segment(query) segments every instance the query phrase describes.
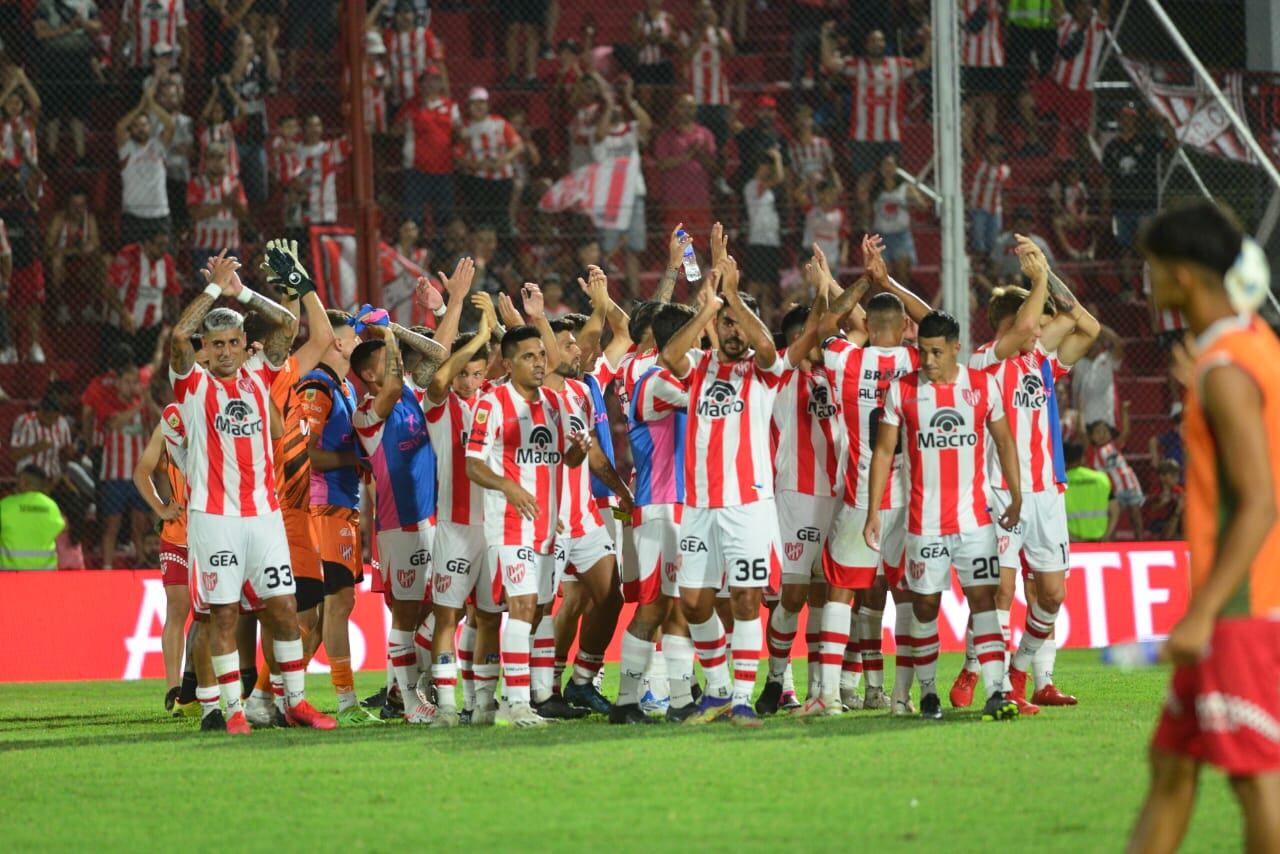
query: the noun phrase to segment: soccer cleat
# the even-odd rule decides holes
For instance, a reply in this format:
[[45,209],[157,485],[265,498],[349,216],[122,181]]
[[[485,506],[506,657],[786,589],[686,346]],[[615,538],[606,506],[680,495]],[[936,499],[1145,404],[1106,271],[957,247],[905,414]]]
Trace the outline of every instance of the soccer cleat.
[[274,705],[272,700],[251,696],[244,702],[244,713],[246,718],[254,728],[268,728],[272,726]]
[[302,700],[291,708],[286,709],[285,716],[286,720],[290,726],[308,727],[320,730],[332,730],[337,728],[338,724],[335,719],[318,711],[307,700]]
[[579,684],[572,681],[564,688],[563,697],[565,701],[576,707],[588,709],[589,711],[607,715],[612,705],[608,699],[602,695],[593,682]]
[[434,706],[438,705],[438,697],[436,688],[429,673],[420,673],[420,674],[415,686],[415,692],[421,701]]
[[1010,720],[1019,716],[1019,706],[1014,700],[1006,698],[1003,692],[996,692],[987,700],[982,713],[982,721]]
[[439,709],[438,707],[434,720],[430,723],[430,727],[443,729],[457,727],[460,723],[460,715],[456,709]]
[[1028,674],[1011,666],[1007,672],[1008,679],[1011,689],[1006,695],[1013,699],[1026,699],[1026,683]]
[[435,706],[428,703],[419,701],[412,706],[405,709],[404,719],[407,724],[429,724],[434,720],[437,711]]
[[979,673],[962,668],[950,690],[949,701],[953,708],[967,708],[972,704]]
[[181,689],[175,686],[169,689],[166,693],[164,700],[164,707],[166,712],[174,713],[174,716],[179,716],[174,711]]
[[518,728],[531,728],[542,727],[548,725],[548,720],[537,714],[529,703],[519,703],[512,705],[504,705],[499,711],[495,722],[499,725],[510,726]]
[[763,723],[751,706],[747,704],[733,705],[730,717],[730,721],[733,725],[744,728],[761,728]]
[[1039,713],[1040,707],[1030,702],[1023,696],[1015,694],[1010,698],[1018,706],[1020,716],[1031,716]]
[[941,721],[943,718],[940,698],[935,694],[929,694],[921,698],[920,713],[921,718],[928,720]]
[[271,726],[275,728],[287,728],[291,726],[286,717],[284,711],[273,702],[271,708]]
[[699,708],[697,703],[690,703],[682,707],[668,706],[665,715],[665,719],[671,723],[682,723],[690,717],[698,712]]
[[552,694],[548,699],[540,703],[532,704],[535,711],[542,717],[549,720],[574,720],[583,718],[590,714],[588,710],[572,706],[560,695]]
[[346,727],[368,725],[380,725],[385,722],[369,709],[358,704],[339,711],[335,716],[339,726]]
[[864,706],[864,702],[862,696],[857,693],[856,687],[847,687],[841,686],[840,693],[841,702],[846,710],[861,710]]
[[891,708],[891,700],[885,693],[882,687],[875,687],[867,686],[863,704],[863,708],[875,710]]
[[793,713],[792,717],[814,717],[835,716],[843,714],[843,706],[837,702],[829,704],[820,697],[810,697],[801,708]]
[[768,680],[755,704],[754,712],[761,716],[770,716],[777,713],[782,695],[782,683],[769,681]]
[[1038,706],[1073,706],[1077,704],[1077,698],[1073,695],[1065,694],[1060,691],[1055,684],[1050,683],[1036,690],[1030,701]]
[[199,718],[202,713],[201,704],[197,701],[193,701],[189,703],[183,703],[179,702],[175,704],[173,714],[174,718]]
[[248,721],[243,711],[234,714],[226,721],[225,730],[228,734],[241,735],[249,734],[252,730]]
[[202,732],[226,732],[226,722],[221,711],[216,709],[207,714],[202,717],[200,727]]
[[890,712],[891,716],[898,717],[915,716],[916,710],[910,699],[901,699],[893,698]]
[[694,703],[698,703],[701,699],[704,693],[704,690],[696,678],[691,679],[690,692]]
[[788,713],[792,713],[803,706],[798,699],[795,691],[784,691],[782,695],[780,706],[780,710]]
[[397,720],[402,718],[404,714],[404,707],[403,698],[398,690],[393,688],[387,695],[379,713],[379,717],[383,720]]
[[470,726],[492,726],[496,724],[497,708],[491,708],[489,709],[476,709],[471,712],[468,720]]
[[731,698],[727,697],[717,698],[704,694],[702,698],[697,705],[697,711],[686,718],[684,723],[690,725],[698,725],[707,724],[729,715],[732,711]]
[[611,707],[608,718],[610,724],[622,725],[635,724],[652,724],[657,722],[647,716],[638,704],[625,704],[621,705],[615,704]]
[[641,699],[639,705],[642,711],[646,714],[663,714],[670,706],[670,697],[658,698],[651,691],[647,690]]
[[376,693],[360,701],[360,705],[369,708],[380,708],[386,704],[388,691],[385,686]]

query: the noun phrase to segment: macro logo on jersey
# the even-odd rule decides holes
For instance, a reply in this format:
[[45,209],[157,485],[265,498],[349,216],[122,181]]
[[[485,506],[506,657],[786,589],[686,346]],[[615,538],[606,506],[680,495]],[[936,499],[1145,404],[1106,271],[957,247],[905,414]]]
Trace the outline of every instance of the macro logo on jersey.
[[929,421],[928,430],[920,430],[917,434],[917,445],[919,449],[928,450],[956,449],[976,446],[978,435],[968,428],[963,414],[955,409],[945,408],[935,412]]
[[1022,409],[1040,409],[1044,407],[1046,402],[1046,391],[1041,376],[1038,372],[1023,374],[1018,387],[1013,394],[1013,406]]
[[543,425],[538,425],[530,432],[528,444],[517,449],[515,455],[515,461],[517,465],[554,465],[559,463],[561,459],[561,454],[556,448],[555,438],[550,429]]
[[724,418],[743,411],[744,407],[743,401],[738,398],[737,389],[730,383],[720,380],[716,380],[709,384],[703,392],[697,406],[697,414],[704,417],[715,418]]
[[230,399],[225,403],[221,412],[216,415],[214,420],[215,428],[221,433],[235,438],[252,437],[261,434],[263,427],[262,419],[256,415],[254,408],[242,399]]
[[831,401],[828,389],[825,385],[814,384],[810,392],[810,400],[808,406],[808,412],[816,418],[825,419],[833,417],[838,413],[838,407]]

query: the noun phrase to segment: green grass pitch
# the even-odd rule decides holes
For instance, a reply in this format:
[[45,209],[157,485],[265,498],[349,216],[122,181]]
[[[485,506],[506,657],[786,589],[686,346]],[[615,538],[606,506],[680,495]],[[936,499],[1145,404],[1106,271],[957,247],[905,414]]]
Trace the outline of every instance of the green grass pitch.
[[[728,725],[613,728],[598,718],[531,731],[464,729],[442,732],[396,724],[328,733],[279,730],[238,738],[199,733],[196,723],[162,716],[162,686],[156,682],[0,686],[0,829],[6,850],[370,850],[557,849],[595,847],[626,850],[936,850],[945,852],[1015,850],[1088,852],[1120,850],[1145,788],[1145,750],[1168,678],[1164,669],[1124,673],[1100,665],[1095,652],[1073,651],[1059,654],[1060,684],[1081,696],[1081,705],[1007,723],[982,723],[974,710],[951,713],[943,724],[888,718],[884,712],[852,712],[837,720],[768,720],[762,730],[744,732]],[[1185,851],[1239,850],[1239,816],[1221,775],[1207,772]],[[310,677],[307,688],[319,707],[332,709],[332,693],[325,677]],[[961,660],[953,654],[942,658],[939,678],[948,686]],[[377,689],[383,678],[376,673],[357,676],[362,695]]]

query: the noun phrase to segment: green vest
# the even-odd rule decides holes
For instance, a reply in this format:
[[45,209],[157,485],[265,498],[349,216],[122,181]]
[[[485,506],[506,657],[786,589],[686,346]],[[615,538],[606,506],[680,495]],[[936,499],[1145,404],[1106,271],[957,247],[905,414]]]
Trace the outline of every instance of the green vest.
[[57,504],[47,495],[37,492],[28,492],[8,496],[0,500],[0,570],[54,570],[58,568],[55,540],[65,526],[65,520]]
[[1111,492],[1111,483],[1109,475],[1082,466],[1067,470],[1067,490],[1064,496],[1069,534],[1073,541],[1100,541],[1106,533],[1108,522],[1108,509]]
[[1050,0],[1006,0],[1008,25],[1032,29],[1053,29],[1056,25],[1052,12],[1052,5]]

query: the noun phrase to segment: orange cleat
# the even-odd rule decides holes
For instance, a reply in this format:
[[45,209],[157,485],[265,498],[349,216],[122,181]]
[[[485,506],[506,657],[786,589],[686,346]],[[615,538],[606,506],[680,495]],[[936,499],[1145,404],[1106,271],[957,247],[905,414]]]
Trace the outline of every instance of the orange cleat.
[[252,730],[243,711],[240,711],[231,716],[226,722],[226,730],[227,734],[242,735],[250,734]]
[[972,704],[975,690],[979,676],[977,672],[962,669],[950,689],[949,700],[953,708],[966,708]]
[[1041,706],[1074,706],[1078,702],[1075,696],[1062,693],[1055,684],[1049,683],[1036,691],[1032,698],[1032,702]]
[[303,726],[323,730],[333,730],[337,728],[337,721],[333,718],[318,711],[308,702],[304,700],[286,710],[285,716],[289,726]]

